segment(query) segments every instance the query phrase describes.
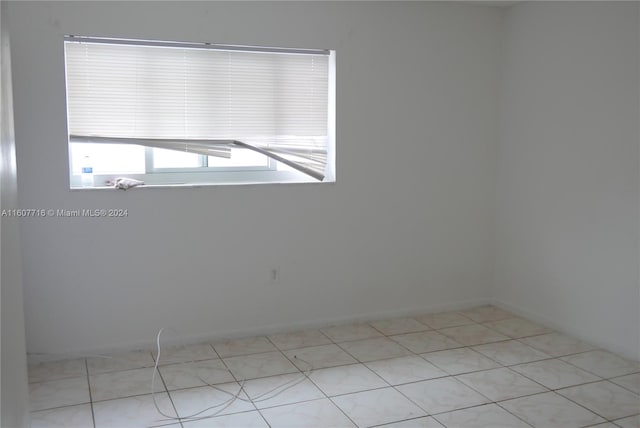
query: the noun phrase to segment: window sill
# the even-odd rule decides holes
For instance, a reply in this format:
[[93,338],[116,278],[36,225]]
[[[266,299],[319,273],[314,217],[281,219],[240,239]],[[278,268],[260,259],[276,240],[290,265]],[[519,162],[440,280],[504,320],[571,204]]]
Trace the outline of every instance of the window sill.
[[[250,172],[226,173],[167,173],[122,175],[144,182],[144,185],[136,186],[136,188],[195,188],[221,186],[249,186],[271,184],[317,184],[335,182],[331,177],[327,177],[321,182],[297,171],[255,171]],[[88,187],[82,187],[80,175],[72,175],[70,181],[70,190],[121,190],[109,185],[96,185]],[[106,175],[94,175],[94,183],[101,183],[114,182],[118,176]]]
[[116,191],[142,189],[161,189],[184,188],[203,188],[237,186],[248,186],[281,185],[316,185],[331,184],[335,183],[335,180],[326,180],[321,182],[317,181],[316,182],[306,181],[296,182],[292,181],[278,182],[248,182],[226,183],[190,183],[168,184],[146,184],[133,187],[126,189],[119,189],[112,186],[78,187],[70,187],[70,191],[74,192],[78,191],[82,192],[87,191],[107,191],[111,190]]

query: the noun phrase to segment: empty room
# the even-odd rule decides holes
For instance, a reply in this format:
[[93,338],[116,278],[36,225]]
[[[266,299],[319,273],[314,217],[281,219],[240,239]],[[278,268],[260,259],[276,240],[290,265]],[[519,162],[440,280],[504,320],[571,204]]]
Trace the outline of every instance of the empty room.
[[0,1],[1,34],[1,424],[2,428],[269,427],[507,428],[640,427],[640,1]]

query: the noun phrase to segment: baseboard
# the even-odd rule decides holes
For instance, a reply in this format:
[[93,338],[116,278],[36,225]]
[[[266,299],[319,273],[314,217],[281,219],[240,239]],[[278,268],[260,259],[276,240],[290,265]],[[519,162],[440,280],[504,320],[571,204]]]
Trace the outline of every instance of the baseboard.
[[256,336],[261,336],[305,330],[310,329],[318,329],[343,324],[362,322],[369,322],[378,320],[414,316],[447,311],[460,310],[482,305],[491,304],[491,299],[471,299],[443,304],[424,306],[392,311],[373,312],[334,318],[283,324],[277,324],[255,328],[231,330],[224,331],[214,335],[198,336],[192,336],[188,337],[189,343],[210,342],[214,342]]
[[[358,322],[370,322],[376,320],[415,316],[425,314],[465,309],[493,303],[492,299],[477,298],[461,300],[440,304],[434,304],[391,311],[370,312],[346,316],[289,323],[276,324],[240,329],[229,329],[206,335],[191,335],[183,331],[179,331],[180,335],[171,332],[163,333],[162,346],[186,345],[206,342],[212,343],[255,336],[263,336],[312,329],[317,329],[342,324]],[[28,359],[30,363],[59,360],[69,358],[76,358],[107,355],[140,350],[156,350],[156,335],[147,340],[135,343],[127,343],[114,346],[84,349],[67,353],[53,353],[41,354],[28,352]],[[158,325],[158,330],[163,327]]]

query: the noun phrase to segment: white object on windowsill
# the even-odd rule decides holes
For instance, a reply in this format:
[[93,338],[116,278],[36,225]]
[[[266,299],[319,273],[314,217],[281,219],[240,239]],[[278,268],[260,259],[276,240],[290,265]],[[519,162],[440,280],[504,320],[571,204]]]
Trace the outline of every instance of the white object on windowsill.
[[133,187],[139,186],[144,184],[144,182],[142,181],[130,178],[122,177],[120,177],[115,179],[114,186],[117,189],[121,189],[126,190]]

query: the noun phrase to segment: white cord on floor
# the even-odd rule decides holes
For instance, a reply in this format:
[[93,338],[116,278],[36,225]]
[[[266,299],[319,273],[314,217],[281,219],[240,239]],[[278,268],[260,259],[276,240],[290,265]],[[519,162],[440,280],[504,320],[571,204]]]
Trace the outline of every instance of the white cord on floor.
[[[206,386],[230,396],[230,398],[220,403],[211,406],[190,415],[174,417],[163,412],[158,405],[156,398],[155,384],[161,355],[161,335],[166,328],[162,328],[158,333],[156,339],[157,354],[152,375],[151,388],[151,392],[154,405],[157,411],[169,421],[195,421],[210,418],[216,416],[222,411],[233,404],[237,400],[248,402],[253,404],[271,399],[276,397],[280,394],[304,381],[310,375],[313,370],[312,364],[296,356],[293,357],[302,362],[308,366],[308,369],[297,378],[286,382],[256,396],[251,398],[244,388],[247,379],[240,380],[240,387],[237,393],[227,391],[208,382],[196,373],[196,377]],[[217,409],[212,415],[201,416],[206,411]],[[228,373],[228,369],[212,368],[215,370],[222,370]],[[244,392],[247,398],[240,396]],[[192,358],[191,363],[196,363]]]

